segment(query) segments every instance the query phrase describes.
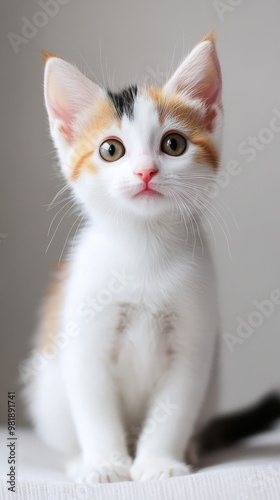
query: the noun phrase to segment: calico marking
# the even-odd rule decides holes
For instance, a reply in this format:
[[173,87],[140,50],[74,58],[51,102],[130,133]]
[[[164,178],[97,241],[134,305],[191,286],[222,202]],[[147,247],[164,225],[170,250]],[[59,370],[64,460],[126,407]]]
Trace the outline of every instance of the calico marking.
[[210,164],[215,171],[219,165],[219,154],[209,135],[205,119],[200,116],[192,105],[187,106],[180,96],[171,96],[163,92],[162,89],[152,88],[147,90],[147,93],[154,102],[158,111],[160,123],[163,124],[167,117],[171,117],[186,127],[190,131],[188,136],[191,142],[199,148],[197,152],[195,160],[199,163]]
[[107,99],[103,100],[90,121],[87,125],[79,141],[76,145],[71,160],[72,165],[71,167],[70,180],[75,181],[77,180],[82,170],[86,169],[93,174],[97,174],[98,170],[91,158],[97,146],[95,142],[94,138],[99,136],[105,130],[114,122],[116,121],[113,104]]
[[[74,181],[79,177],[81,169],[86,160],[92,155],[94,151],[92,150],[89,151],[82,155],[74,166],[71,173],[71,181]],[[94,173],[96,172],[96,168],[95,167],[92,163],[90,164],[91,168],[91,172]]]
[[51,349],[56,352],[57,346],[54,340],[54,336],[58,336],[61,328],[61,318],[60,316],[62,308],[66,283],[69,276],[69,265],[64,261],[59,267],[58,271],[56,271],[55,276],[50,285],[41,309],[41,315],[42,319],[41,323],[39,345],[42,351]]
[[136,85],[134,85],[125,88],[118,93],[114,93],[108,90],[108,95],[115,107],[117,114],[120,119],[122,118],[124,114],[128,116],[129,119],[133,119],[134,113],[134,107],[135,99],[138,93],[138,89]]

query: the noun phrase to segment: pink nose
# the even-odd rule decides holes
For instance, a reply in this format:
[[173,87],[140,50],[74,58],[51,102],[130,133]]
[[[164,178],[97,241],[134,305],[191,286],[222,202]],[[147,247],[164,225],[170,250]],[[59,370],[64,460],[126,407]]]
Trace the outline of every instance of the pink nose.
[[136,172],[136,176],[137,175],[147,184],[149,183],[152,178],[158,171],[156,168],[151,168],[149,169],[143,169],[142,171]]

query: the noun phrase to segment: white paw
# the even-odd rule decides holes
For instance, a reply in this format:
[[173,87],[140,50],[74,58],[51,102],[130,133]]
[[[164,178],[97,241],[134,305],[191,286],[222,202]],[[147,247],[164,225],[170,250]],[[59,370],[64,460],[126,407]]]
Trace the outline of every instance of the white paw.
[[153,457],[155,458],[140,459],[136,459],[133,464],[130,470],[131,476],[134,481],[142,481],[149,480],[166,479],[172,477],[186,475],[190,473],[190,469],[185,463],[177,461],[171,458],[161,457]]
[[120,457],[119,455],[116,457],[111,457],[107,460],[99,461],[85,462],[82,456],[79,456],[67,464],[66,471],[68,476],[75,480],[75,481],[82,482],[88,485],[99,483],[107,483],[131,480],[130,471],[131,465],[131,461],[130,457]]

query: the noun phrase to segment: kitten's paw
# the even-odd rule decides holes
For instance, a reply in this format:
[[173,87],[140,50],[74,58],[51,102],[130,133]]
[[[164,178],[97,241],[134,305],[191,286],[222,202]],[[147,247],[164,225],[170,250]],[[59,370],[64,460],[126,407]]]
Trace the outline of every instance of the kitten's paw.
[[165,457],[153,457],[155,458],[137,459],[135,460],[130,470],[131,476],[134,481],[140,481],[162,479],[166,479],[172,477],[185,475],[190,473],[190,468],[185,463],[177,461],[171,458]]
[[85,484],[89,485],[97,483],[105,483],[125,481],[131,480],[130,471],[132,460],[128,457],[120,457],[119,455],[116,457],[110,457],[110,459],[97,462],[98,461],[87,462],[80,456],[69,462],[66,468],[67,475],[76,481],[85,483]]

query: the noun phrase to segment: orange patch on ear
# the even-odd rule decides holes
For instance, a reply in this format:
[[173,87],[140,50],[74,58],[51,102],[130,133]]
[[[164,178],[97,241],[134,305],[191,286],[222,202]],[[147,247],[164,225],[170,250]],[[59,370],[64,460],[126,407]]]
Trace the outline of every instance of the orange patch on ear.
[[51,58],[57,57],[61,59],[63,58],[60,57],[55,55],[44,50],[42,50],[40,51],[42,56],[45,63]]
[[216,44],[216,40],[215,33],[213,30],[212,32],[207,35],[207,36],[202,39],[200,43],[203,42],[208,41],[212,43],[214,45]]

